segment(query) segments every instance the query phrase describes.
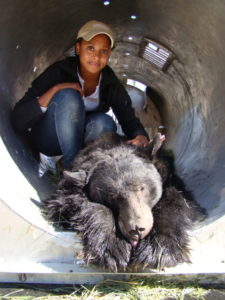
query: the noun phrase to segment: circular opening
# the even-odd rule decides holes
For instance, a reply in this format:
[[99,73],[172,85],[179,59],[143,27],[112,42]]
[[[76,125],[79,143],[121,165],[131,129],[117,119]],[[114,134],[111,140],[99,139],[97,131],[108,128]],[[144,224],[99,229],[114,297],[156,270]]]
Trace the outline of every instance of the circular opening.
[[[225,141],[224,134],[225,121],[224,114],[224,97],[225,93],[223,81],[225,75],[224,54],[224,8],[222,3],[213,4],[200,1],[187,1],[183,3],[176,1],[172,3],[142,1],[131,5],[129,1],[118,2],[114,1],[109,7],[91,0],[83,4],[78,1],[68,1],[55,5],[55,1],[49,1],[43,4],[38,1],[31,5],[29,2],[9,4],[4,4],[3,10],[7,12],[1,18],[0,34],[3,45],[0,50],[2,61],[0,73],[1,81],[1,118],[0,125],[2,148],[6,150],[25,178],[37,193],[38,197],[43,197],[51,191],[51,187],[45,178],[38,178],[38,165],[29,148],[13,131],[10,121],[10,111],[12,107],[23,95],[34,78],[46,67],[63,56],[64,51],[74,43],[76,36],[76,32],[89,16],[110,24],[115,30],[117,38],[116,47],[112,54],[110,63],[119,76],[123,81],[129,78],[139,81],[149,87],[147,95],[154,98],[156,108],[161,109],[167,134],[167,146],[175,152],[177,170],[189,189],[193,191],[196,200],[203,206],[207,208],[210,214],[209,220],[215,220],[224,215],[225,205],[224,167],[225,163],[224,154]],[[175,58],[169,68],[164,72],[138,56],[138,51],[141,39],[145,36],[157,40],[169,48],[175,54]],[[17,178],[12,182],[12,174],[7,170],[9,174],[7,178],[9,186],[14,185]],[[138,17],[136,21],[131,20],[129,16],[137,11]],[[16,200],[14,195],[14,200],[8,200],[14,207]],[[106,18],[106,10],[110,9],[110,16]],[[10,199],[9,194],[5,197],[6,191],[1,198]],[[1,154],[2,161],[7,159]],[[31,198],[28,191],[26,197]]]

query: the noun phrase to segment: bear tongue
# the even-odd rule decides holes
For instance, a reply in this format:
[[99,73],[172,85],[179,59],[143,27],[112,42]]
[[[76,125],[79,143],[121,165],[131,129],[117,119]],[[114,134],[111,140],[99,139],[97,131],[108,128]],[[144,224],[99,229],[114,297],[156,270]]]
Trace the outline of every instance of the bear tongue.
[[138,240],[131,239],[130,242],[132,247],[135,248],[136,248],[137,244],[138,244]]

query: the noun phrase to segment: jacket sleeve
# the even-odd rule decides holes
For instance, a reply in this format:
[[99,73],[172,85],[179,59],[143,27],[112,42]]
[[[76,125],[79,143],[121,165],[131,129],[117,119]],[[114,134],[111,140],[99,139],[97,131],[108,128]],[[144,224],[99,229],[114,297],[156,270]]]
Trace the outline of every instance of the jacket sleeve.
[[128,138],[131,139],[135,138],[138,135],[143,135],[147,137],[149,140],[149,137],[143,126],[140,121],[135,115],[135,112],[132,106],[132,102],[131,99],[123,85],[119,82],[113,86],[113,90],[111,102],[111,106],[115,115],[117,118],[121,126],[123,131]]
[[53,86],[59,82],[60,78],[60,69],[57,63],[55,63],[49,67],[40,75],[33,81],[31,86],[21,100],[17,102],[12,111],[12,122],[15,129],[20,132],[26,131],[28,128],[32,128],[44,115],[37,100],[41,95]]

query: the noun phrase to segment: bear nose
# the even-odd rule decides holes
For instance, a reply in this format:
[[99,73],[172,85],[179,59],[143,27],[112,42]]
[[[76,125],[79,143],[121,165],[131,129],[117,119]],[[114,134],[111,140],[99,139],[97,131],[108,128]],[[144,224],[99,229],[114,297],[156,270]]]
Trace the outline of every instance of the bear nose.
[[145,228],[138,228],[137,225],[135,230],[130,230],[129,233],[132,237],[133,239],[136,238],[134,239],[139,239],[141,235],[141,232],[145,231]]
[[138,228],[138,231],[141,232],[145,231],[145,228]]

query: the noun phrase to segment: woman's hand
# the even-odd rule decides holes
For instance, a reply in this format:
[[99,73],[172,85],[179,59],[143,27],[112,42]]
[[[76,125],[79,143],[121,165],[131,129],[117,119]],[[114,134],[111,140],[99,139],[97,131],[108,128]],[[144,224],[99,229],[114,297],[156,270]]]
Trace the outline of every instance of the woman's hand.
[[128,140],[127,143],[130,144],[140,147],[146,147],[149,143],[149,142],[146,136],[140,135],[137,136],[133,139],[132,140]]
[[70,88],[75,90],[79,92],[81,92],[80,93],[82,97],[84,93],[79,83],[67,82],[63,83],[61,83],[57,84],[51,88],[46,92],[38,99],[39,105],[43,107],[47,107],[53,96],[59,91],[63,89]]
[[79,91],[82,97],[84,94],[84,93],[79,83],[67,82],[64,83],[60,83],[55,86],[58,91],[64,89],[69,88]]

